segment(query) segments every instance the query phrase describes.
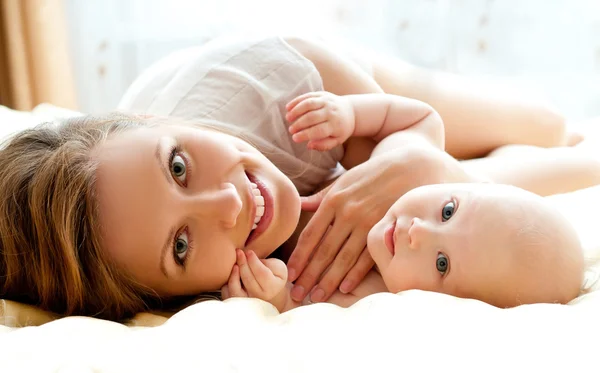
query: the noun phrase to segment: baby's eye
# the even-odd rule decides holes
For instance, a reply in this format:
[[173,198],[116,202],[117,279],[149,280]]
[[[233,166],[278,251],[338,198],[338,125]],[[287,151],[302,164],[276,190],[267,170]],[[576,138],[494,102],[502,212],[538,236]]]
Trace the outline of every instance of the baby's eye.
[[443,277],[446,273],[448,269],[449,265],[449,261],[447,257],[443,254],[439,252],[436,261],[436,268]]
[[185,185],[186,183],[186,165],[184,159],[179,155],[175,155],[172,160],[170,165],[171,171],[174,177],[175,177],[179,180],[181,184]]
[[188,237],[186,232],[184,231],[177,237],[174,243],[173,252],[175,260],[178,264],[182,265],[185,261],[186,256],[188,251]]
[[448,220],[453,216],[455,209],[455,203],[452,201],[450,201],[443,207],[442,212],[442,221],[444,222]]

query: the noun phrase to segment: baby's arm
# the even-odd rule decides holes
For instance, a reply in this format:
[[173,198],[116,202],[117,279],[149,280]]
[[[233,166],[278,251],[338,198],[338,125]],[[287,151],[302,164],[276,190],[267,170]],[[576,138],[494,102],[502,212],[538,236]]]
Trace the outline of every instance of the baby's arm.
[[[372,137],[377,143],[393,133],[408,130],[419,132],[427,139],[439,148],[443,150],[443,123],[440,117],[434,109],[424,102],[400,96],[388,94],[362,94],[345,96],[350,102],[355,112],[355,124],[354,137]],[[433,127],[436,131],[431,131],[427,127]]]
[[298,97],[290,102],[287,106],[288,113],[286,119],[291,123],[290,130],[293,140],[297,142],[308,141],[308,147],[312,149],[327,150],[346,141],[350,137],[369,137],[378,142],[392,134],[403,131],[413,133],[433,144],[440,149],[444,149],[444,129],[442,119],[432,107],[423,102],[399,96],[387,94],[365,94],[338,96],[328,92],[312,92]]
[[[284,263],[277,259],[259,259],[254,252],[245,253],[238,249],[237,254],[237,263],[233,268],[227,285],[222,288],[222,296],[223,300],[233,297],[253,297],[269,302],[282,313],[303,305],[309,304],[308,297],[302,302],[297,302],[292,299],[290,293],[292,284],[287,281],[287,269]],[[329,298],[328,302],[344,307],[348,307],[368,295],[387,290],[380,275],[372,270],[352,293],[345,294],[337,291]]]

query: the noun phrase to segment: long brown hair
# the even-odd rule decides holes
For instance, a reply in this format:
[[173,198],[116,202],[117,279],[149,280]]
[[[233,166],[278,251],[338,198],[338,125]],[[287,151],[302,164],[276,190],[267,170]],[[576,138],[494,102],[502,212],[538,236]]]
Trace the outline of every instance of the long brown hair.
[[143,118],[120,114],[112,114],[104,117],[85,116],[68,119],[61,123],[45,123],[17,134],[7,140],[0,151],[0,297],[36,305],[43,309],[63,315],[88,315],[115,320],[119,320],[154,306],[158,299],[149,289],[144,288],[115,266],[101,248],[101,238],[96,205],[95,187],[97,163],[92,156],[92,150],[112,134],[143,125]]
[[283,167],[280,155],[282,151],[247,129],[221,122],[205,119],[200,122],[174,118],[152,117],[120,113],[113,113],[103,116],[84,116],[60,120],[55,123],[45,123],[16,134],[5,141],[0,150],[0,297],[35,305],[45,310],[62,315],[86,315],[113,320],[122,320],[142,311],[156,309],[176,310],[193,302],[220,297],[218,291],[191,297],[180,297],[176,299],[161,299],[150,289],[139,284],[124,270],[114,263],[102,248],[96,193],[96,174],[98,163],[94,156],[94,150],[110,137],[131,129],[168,124],[180,124],[215,130],[243,139],[263,153],[291,179],[299,177],[305,172],[302,166]]

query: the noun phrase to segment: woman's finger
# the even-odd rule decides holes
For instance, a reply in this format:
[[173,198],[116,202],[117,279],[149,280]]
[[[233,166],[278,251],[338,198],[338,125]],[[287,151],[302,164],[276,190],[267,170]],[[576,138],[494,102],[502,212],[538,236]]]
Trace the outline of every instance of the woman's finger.
[[300,276],[296,281],[291,293],[292,297],[295,301],[301,301],[319,280],[326,269],[334,260],[344,243],[350,235],[351,227],[344,222],[334,223],[332,227],[323,240],[316,249],[306,268],[302,272]]
[[344,244],[329,267],[324,275],[319,281],[317,286],[311,293],[311,301],[316,302],[325,301],[335,292],[349,272],[357,262],[366,245],[367,232],[364,232],[355,230]]
[[296,246],[287,262],[288,274],[288,280],[293,283],[304,270],[310,258],[320,242],[326,234],[330,228],[330,224],[333,222],[334,214],[333,210],[327,209],[319,209],[313,216],[299,236]]
[[330,184],[330,185],[314,194],[313,195],[301,197],[301,208],[303,211],[316,212],[319,207],[321,203],[328,193],[334,184]]
[[361,254],[358,260],[355,264],[350,270],[342,282],[339,289],[344,294],[354,291],[359,283],[363,281],[363,280],[375,264],[367,248],[365,248]]

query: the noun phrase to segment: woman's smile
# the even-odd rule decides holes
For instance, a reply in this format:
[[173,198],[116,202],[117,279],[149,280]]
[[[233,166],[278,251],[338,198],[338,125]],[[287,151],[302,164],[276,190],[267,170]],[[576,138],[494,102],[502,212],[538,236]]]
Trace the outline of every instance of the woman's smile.
[[273,197],[267,186],[257,177],[247,172],[246,173],[249,179],[254,201],[252,208],[253,213],[249,216],[254,216],[254,220],[251,222],[252,226],[250,233],[244,245],[247,246],[264,232],[268,229],[270,223],[273,217]]

